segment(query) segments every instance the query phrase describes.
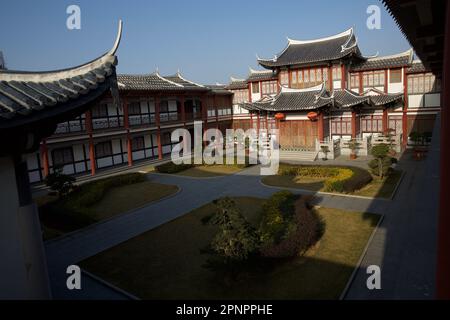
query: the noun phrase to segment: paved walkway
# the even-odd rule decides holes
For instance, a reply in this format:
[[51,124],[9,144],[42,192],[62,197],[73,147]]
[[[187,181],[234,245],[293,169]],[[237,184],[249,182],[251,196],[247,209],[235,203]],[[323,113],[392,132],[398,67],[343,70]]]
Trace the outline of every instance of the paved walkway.
[[[385,218],[375,235],[352,285],[345,299],[433,299],[435,290],[435,274],[437,251],[437,223],[439,196],[439,142],[440,122],[437,117],[433,134],[433,141],[425,162],[418,162],[404,158],[400,160],[400,167],[407,172],[395,198],[387,208]],[[368,290],[366,286],[367,275],[366,270],[368,265],[377,265],[381,267],[381,290]]]
[[[170,175],[149,174],[149,179],[155,182],[178,185],[182,190],[173,197],[156,202],[147,206],[94,225],[61,238],[49,241],[45,243],[53,294],[55,298],[65,299],[94,298],[110,298],[119,299],[127,297],[112,292],[109,288],[96,283],[92,279],[88,279],[84,290],[77,292],[68,291],[65,286],[66,275],[65,270],[68,265],[74,264],[174,219],[217,198],[225,196],[251,196],[264,198],[268,197],[280,188],[263,186],[260,182],[259,167],[255,166],[230,176],[200,179]],[[399,201],[375,200],[345,196],[321,194],[315,196],[315,204],[320,206],[375,213],[395,216],[394,218],[384,220],[396,225],[389,228],[400,230],[407,229],[407,225],[411,223],[408,218],[415,210],[415,206],[407,199],[410,186],[420,174],[421,163],[407,164],[413,167],[404,167],[408,172],[407,178],[402,185]],[[383,256],[384,239],[377,234],[363,263],[369,262],[371,256]],[[352,287],[349,293],[349,298],[362,297],[363,290],[358,294],[358,290]],[[400,233],[391,241],[400,241],[400,245],[405,245],[403,239],[405,235]],[[364,276],[361,272],[355,280],[354,286],[364,281]],[[404,219],[397,220],[399,212],[403,212]],[[303,193],[297,190],[292,191],[296,193]],[[409,234],[405,236],[414,236]]]

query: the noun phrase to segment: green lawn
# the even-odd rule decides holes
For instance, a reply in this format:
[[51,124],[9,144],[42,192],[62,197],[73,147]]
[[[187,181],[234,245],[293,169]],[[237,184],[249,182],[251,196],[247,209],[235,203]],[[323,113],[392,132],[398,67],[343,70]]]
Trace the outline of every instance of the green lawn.
[[101,180],[97,180],[88,187],[77,193],[71,194],[62,201],[58,201],[57,197],[53,196],[45,196],[34,199],[40,210],[40,217],[44,232],[44,239],[50,239],[66,233],[80,229],[92,224],[112,217],[119,214],[135,209],[144,205],[176,193],[178,190],[178,186],[155,183],[148,181],[142,181],[135,183],[113,187],[105,191],[101,197],[91,205],[83,205],[81,199],[88,197],[97,187]]
[[175,174],[177,175],[193,177],[212,177],[228,175],[236,173],[243,169],[235,165],[224,165],[226,164],[221,165],[217,164],[218,165],[201,165],[190,168]]
[[[271,267],[247,276],[234,283],[225,286],[211,270],[202,267],[208,256],[199,252],[207,246],[217,230],[215,226],[204,225],[201,220],[214,212],[214,205],[208,204],[173,221],[139,236],[86,260],[80,263],[82,267],[121,288],[143,299],[337,299],[343,290],[379,218],[375,215],[321,208],[317,209],[325,221],[326,227],[325,233],[319,243],[307,252],[305,256],[287,260],[271,260]],[[252,224],[258,224],[263,200],[256,198],[234,198],[242,212]]]
[[[324,186],[325,178],[306,177],[289,175],[274,175],[264,177],[261,181],[266,185],[279,187],[300,189],[314,191],[324,191]],[[363,188],[351,194],[354,195],[364,196],[378,198],[390,198],[396,187],[402,175],[402,171],[398,170],[394,170],[389,177],[383,179],[373,176],[373,180]]]
[[374,177],[372,182],[363,188],[359,190],[354,193],[356,195],[373,197],[386,198],[391,198],[394,191],[402,176],[403,172],[399,170],[395,170],[386,178],[381,179],[377,177]]

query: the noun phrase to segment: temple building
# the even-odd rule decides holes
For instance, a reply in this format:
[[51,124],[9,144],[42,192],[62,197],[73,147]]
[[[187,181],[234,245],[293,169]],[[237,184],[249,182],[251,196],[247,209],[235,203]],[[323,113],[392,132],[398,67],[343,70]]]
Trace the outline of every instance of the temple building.
[[431,135],[436,115],[440,108],[440,81],[419,60],[413,60],[413,49],[395,55],[366,57],[361,53],[353,28],[339,34],[324,38],[303,41],[289,39],[286,47],[271,59],[257,59],[258,64],[266,70],[259,71],[250,69],[247,79],[232,78],[227,88],[234,93],[233,100],[233,126],[243,128],[277,128],[281,131],[279,139],[281,150],[295,149],[305,151],[312,150],[311,156],[315,157],[322,142],[341,140],[356,139],[366,142],[372,138],[389,134],[397,142],[399,149],[407,147],[410,142],[408,138],[412,132],[416,132]]
[[112,102],[112,96],[105,97],[95,106],[72,120],[59,123],[54,134],[41,143],[39,151],[28,155],[27,160],[30,182],[40,182],[56,166],[62,167],[66,174],[94,174],[99,170],[120,166],[130,166],[142,160],[157,160],[169,155],[174,144],[170,138],[171,132],[178,127],[193,130],[193,121],[202,121],[204,129],[217,127],[224,133],[227,128],[276,128],[280,130],[279,142],[282,151],[297,151],[296,158],[304,160],[315,160],[320,149],[325,144],[334,149],[332,154],[345,154],[345,142],[354,137],[367,147],[361,154],[367,154],[371,139],[389,133],[400,151],[411,143],[409,137],[412,132],[431,134],[436,114],[440,109],[440,82],[419,60],[414,60],[412,49],[395,55],[366,57],[361,53],[353,28],[339,34],[324,38],[306,41],[289,39],[285,48],[271,59],[256,59],[262,70],[249,69],[246,79],[232,78],[227,86],[198,84],[183,77],[180,72],[165,77],[158,72],[136,75],[118,74],[117,78],[121,105],[116,107]]
[[171,142],[171,132],[177,128],[185,128],[193,132],[193,121],[202,121],[204,129],[215,128],[222,130],[231,127],[232,117],[232,93],[221,86],[206,86],[185,79],[179,72],[170,76],[161,76],[158,71],[150,74],[134,75],[118,74],[117,79],[121,106],[113,105],[112,96],[107,96],[95,106],[76,118],[58,124],[55,132],[41,144],[40,152],[29,154],[27,158],[30,182],[40,182],[55,166],[62,167],[65,174],[95,174],[97,170],[121,166],[131,166],[138,161],[147,160],[158,160],[170,154],[174,143]]

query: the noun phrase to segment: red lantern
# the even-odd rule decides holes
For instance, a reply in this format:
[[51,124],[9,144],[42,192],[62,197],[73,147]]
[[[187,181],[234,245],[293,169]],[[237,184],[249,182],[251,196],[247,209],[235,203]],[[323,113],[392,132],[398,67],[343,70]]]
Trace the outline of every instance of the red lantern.
[[281,120],[285,118],[285,114],[281,113],[276,113],[274,117],[275,117],[276,120]]
[[317,120],[318,116],[317,112],[309,112],[307,115],[308,118],[312,121],[313,121]]

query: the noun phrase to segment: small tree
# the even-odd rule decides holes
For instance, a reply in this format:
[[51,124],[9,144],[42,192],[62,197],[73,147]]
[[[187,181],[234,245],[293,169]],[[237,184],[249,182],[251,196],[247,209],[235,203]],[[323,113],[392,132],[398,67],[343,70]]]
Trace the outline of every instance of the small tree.
[[61,167],[54,167],[53,172],[46,177],[44,183],[52,190],[57,192],[59,197],[61,197],[69,193],[73,188],[73,184],[76,180],[74,177],[64,174]]
[[346,143],[348,147],[351,151],[351,158],[356,158],[356,152],[360,147],[361,143],[360,143],[355,139],[353,138]]
[[372,147],[371,152],[374,157],[375,157],[374,161],[370,164],[369,164],[373,171],[373,173],[381,177],[382,178],[386,175],[392,162],[391,161],[390,157],[388,157],[388,152],[389,154],[390,149],[389,145],[382,143]]
[[328,146],[327,145],[323,145],[320,147],[322,152],[324,155],[323,160],[327,160],[327,155],[330,151]]
[[212,241],[211,248],[218,254],[226,260],[245,260],[247,257],[259,249],[259,238],[255,230],[246,220],[242,215],[233,200],[227,197],[217,200],[215,204],[217,208],[216,214],[211,218],[210,223],[219,226],[219,231]]

